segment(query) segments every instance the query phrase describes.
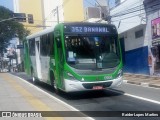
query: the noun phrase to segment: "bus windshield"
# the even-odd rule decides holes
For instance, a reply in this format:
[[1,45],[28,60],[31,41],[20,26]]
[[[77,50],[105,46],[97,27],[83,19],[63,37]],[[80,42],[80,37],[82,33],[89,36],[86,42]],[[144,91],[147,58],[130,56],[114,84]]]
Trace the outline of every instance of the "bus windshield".
[[99,69],[104,69],[116,67],[120,62],[120,54],[118,44],[117,37],[111,36],[65,36],[65,42],[66,56],[66,60],[69,65],[74,68],[84,70],[90,69],[94,70]]

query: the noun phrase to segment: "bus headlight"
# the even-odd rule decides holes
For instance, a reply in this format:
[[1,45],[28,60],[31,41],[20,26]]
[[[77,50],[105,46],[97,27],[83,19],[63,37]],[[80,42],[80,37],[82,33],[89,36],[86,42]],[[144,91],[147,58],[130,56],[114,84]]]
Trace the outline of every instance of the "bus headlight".
[[68,78],[70,80],[75,80],[73,81],[77,80],[72,74],[67,72]]
[[123,74],[123,73],[122,69],[120,69],[117,74],[117,77],[121,77]]

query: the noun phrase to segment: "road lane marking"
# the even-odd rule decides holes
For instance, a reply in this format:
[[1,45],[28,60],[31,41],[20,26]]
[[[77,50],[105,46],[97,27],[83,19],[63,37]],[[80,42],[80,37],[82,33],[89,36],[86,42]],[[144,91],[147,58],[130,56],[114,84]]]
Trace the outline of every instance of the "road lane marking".
[[[53,110],[44,103],[38,99],[34,96],[21,86],[14,80],[13,80],[14,78],[10,76],[3,74],[4,75],[0,75],[1,76],[6,80],[14,87],[16,91],[20,93],[25,99],[25,101],[26,99],[28,103],[29,102],[33,107],[39,111],[51,111]],[[63,120],[63,118],[61,117],[54,117],[54,120]],[[53,120],[53,118],[49,117],[44,117],[45,120]]]
[[[73,111],[79,111],[79,110],[70,105],[59,99],[54,96],[53,96],[42,89],[32,84],[24,79],[14,75],[10,74],[11,75],[15,77],[16,77],[21,80],[25,83],[29,85],[31,87],[32,87],[45,94],[52,99],[53,99],[61,104],[62,104]],[[81,117],[84,119],[91,120],[95,120],[95,119],[91,117]],[[86,115],[82,113],[84,116],[86,116]]]
[[132,97],[146,101],[151,102],[157,104],[159,104],[160,106],[160,102],[158,101],[146,98],[145,98],[138,96],[126,93],[124,93],[124,95]]
[[158,101],[146,98],[134,95],[126,93],[119,92],[116,90],[112,89],[108,89],[108,91],[115,92],[119,94],[121,94],[135,98],[146,101],[151,102],[157,104],[159,104],[160,106],[160,101]]

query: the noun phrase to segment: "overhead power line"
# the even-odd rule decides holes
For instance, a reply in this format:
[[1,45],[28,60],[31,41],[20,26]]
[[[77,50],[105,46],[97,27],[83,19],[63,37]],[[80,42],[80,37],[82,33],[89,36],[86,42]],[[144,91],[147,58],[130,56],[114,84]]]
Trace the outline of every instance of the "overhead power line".
[[94,1],[100,6],[101,6],[100,3],[96,0]]
[[[131,16],[120,19],[111,21],[112,22],[114,22],[126,19],[138,16],[146,13],[145,12]],[[147,11],[149,13],[154,12],[158,10],[159,10],[159,8],[155,8],[157,9],[154,9]]]
[[142,5],[138,6],[137,6],[133,8],[125,10],[121,12],[117,13],[111,16],[119,16],[125,14],[131,13],[141,10],[145,9],[144,8],[144,6]]
[[92,6],[94,7],[96,6],[87,0],[84,1],[86,2]]
[[99,4],[98,5],[105,11],[107,10],[107,8],[105,9],[102,7],[101,6],[103,5],[99,5],[101,4],[96,0],[94,1],[97,1],[95,2]]
[[[144,8],[140,8],[136,10],[135,10],[125,13],[125,11],[120,13],[117,13],[117,16],[116,14],[111,16],[112,17],[117,17],[125,15],[136,12],[147,9],[148,8],[158,6],[160,5],[160,3],[156,3],[148,7]],[[141,4],[139,7],[142,6]],[[129,9],[130,10],[133,8]],[[143,4],[143,6],[144,6],[144,5]],[[138,7],[138,6],[137,5],[137,7]],[[134,8],[135,8],[135,7],[134,6]]]
[[146,13],[141,13],[139,14],[138,14],[131,16],[120,19],[111,21],[112,22],[120,21],[126,19],[138,16]]
[[112,17],[117,17],[125,15],[136,12],[144,10],[144,8],[140,8],[142,9],[135,10],[131,12],[122,13],[118,15],[112,15]]

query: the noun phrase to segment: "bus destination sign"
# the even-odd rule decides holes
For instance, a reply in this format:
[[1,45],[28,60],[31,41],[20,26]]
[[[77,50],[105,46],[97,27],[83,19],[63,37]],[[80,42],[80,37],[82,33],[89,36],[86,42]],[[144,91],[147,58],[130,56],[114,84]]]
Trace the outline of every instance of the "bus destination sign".
[[83,32],[87,33],[90,32],[88,33],[97,32],[95,33],[100,32],[101,32],[105,33],[109,31],[108,30],[107,27],[71,27],[71,32]]
[[66,29],[65,30],[66,33],[76,33],[80,34],[91,33],[100,33],[104,34],[105,33],[109,33],[109,31],[107,27],[105,26],[65,26]]

